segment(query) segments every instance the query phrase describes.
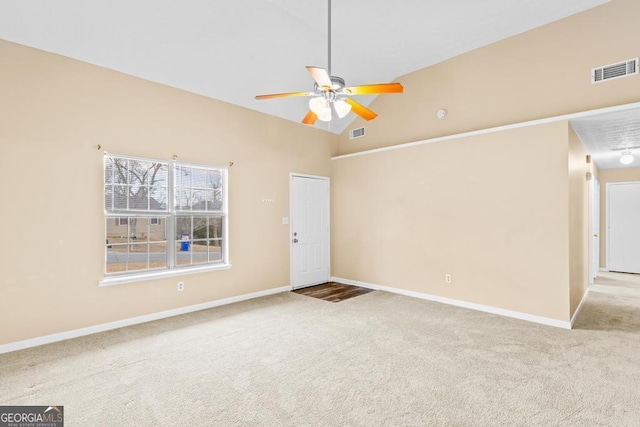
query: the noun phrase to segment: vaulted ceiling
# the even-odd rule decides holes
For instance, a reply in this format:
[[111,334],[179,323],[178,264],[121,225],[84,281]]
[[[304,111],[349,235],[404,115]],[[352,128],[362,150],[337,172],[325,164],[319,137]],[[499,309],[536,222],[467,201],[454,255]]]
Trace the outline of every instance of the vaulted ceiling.
[[[5,0],[0,3],[0,38],[45,50],[234,104],[299,123],[308,109],[306,97],[257,101],[253,97],[257,94],[313,90],[313,82],[304,67],[308,64],[327,68],[327,0],[107,0]],[[602,4],[609,0],[396,0],[332,0],[332,74],[344,78],[349,86],[393,81],[401,76],[466,52]],[[341,133],[355,117],[352,113],[343,119],[335,119],[328,124],[318,121],[315,126],[336,133]],[[373,96],[361,96],[357,100],[366,106],[373,100]]]

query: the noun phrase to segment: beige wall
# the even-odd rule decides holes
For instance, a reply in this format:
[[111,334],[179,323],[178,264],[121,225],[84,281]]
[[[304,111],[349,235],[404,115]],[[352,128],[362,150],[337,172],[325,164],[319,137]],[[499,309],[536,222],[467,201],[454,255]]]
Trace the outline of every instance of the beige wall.
[[[0,179],[3,195],[0,294],[0,344],[283,286],[289,284],[289,227],[281,224],[281,217],[288,216],[289,172],[329,175],[330,157],[336,149],[335,137],[324,132],[52,54],[0,40]],[[235,162],[229,172],[230,210],[230,256],[233,269],[101,288],[97,284],[102,277],[104,233],[102,191],[103,152],[169,159],[175,154],[180,160],[213,163]],[[175,282],[183,279],[187,290],[177,293]],[[273,203],[263,203],[261,199],[272,199]]]
[[[590,84],[590,72],[592,68],[636,57],[639,53],[637,43],[640,38],[640,0],[614,0],[607,4],[454,58],[428,68],[398,78],[405,88],[405,94],[379,96],[370,106],[380,117],[368,122],[358,119],[348,129],[366,126],[366,137],[348,140],[348,131],[341,135],[339,152],[346,153],[436,137],[615,105],[640,101],[640,75],[595,85]],[[445,120],[437,120],[436,113],[441,108],[449,110]]]
[[623,169],[604,169],[599,171],[600,189],[600,268],[607,268],[606,247],[607,232],[606,223],[607,219],[606,215],[607,211],[607,183],[618,182],[627,182],[640,181],[640,168],[625,168]]
[[591,165],[586,163],[586,151],[571,126],[568,126],[568,148],[569,196],[569,257],[570,279],[570,316],[573,316],[586,292],[588,285],[588,252],[589,198],[589,182],[586,178],[587,172],[592,172]]
[[[332,164],[332,271],[334,276],[471,302],[566,321],[570,318],[569,261],[569,232],[568,125],[566,121],[336,160]],[[452,273],[453,284],[445,284],[444,276]],[[584,180],[584,157],[582,175]]]
[[[635,40],[640,39],[640,29],[635,22],[640,13],[640,2],[633,0],[614,0],[605,5],[465,54],[398,79],[405,87],[405,94],[379,96],[370,106],[380,117],[370,122],[356,120],[349,129],[366,126],[366,137],[349,140],[347,132],[340,136],[339,153],[343,154],[593,109],[640,101],[640,77],[636,76],[596,85],[590,84],[590,69],[638,56]],[[567,227],[548,245],[555,247],[567,236],[567,281],[563,286],[569,300],[564,308],[545,309],[546,301],[530,299],[534,280],[528,280],[529,291],[511,294],[507,282],[498,275],[497,263],[493,264],[495,277],[488,273],[475,290],[469,282],[461,288],[444,286],[442,278],[460,250],[449,241],[475,240],[470,246],[478,251],[484,236],[477,238],[478,231],[458,220],[464,201],[463,197],[454,204],[456,212],[450,222],[446,216],[439,217],[451,237],[420,223],[422,217],[432,217],[434,208],[421,199],[412,205],[408,194],[398,200],[410,204],[407,209],[391,207],[394,216],[376,212],[370,225],[400,222],[391,228],[405,231],[405,235],[393,236],[379,225],[369,233],[355,224],[358,215],[350,214],[350,219],[334,212],[335,220],[343,226],[334,232],[334,275],[434,294],[561,319],[573,315],[586,290],[588,271],[588,184],[585,178],[584,150],[572,130],[565,128],[565,135],[561,137],[564,148],[564,177],[556,182],[554,193],[566,191]],[[465,195],[484,211],[492,209],[476,197],[455,186],[460,177],[452,178],[450,174],[460,170],[452,144],[449,155],[437,156],[439,164],[431,163],[432,150],[445,142],[416,148],[417,152],[429,153],[425,166],[416,166],[428,176],[430,166],[443,173],[441,186],[401,168],[400,163],[413,161],[411,148],[372,155],[371,159],[390,159],[391,167],[361,157],[334,161],[334,185],[337,197],[347,197],[339,190],[342,178],[357,194],[355,203],[342,201],[365,217],[366,213],[358,209],[383,188],[391,195],[387,181],[368,188],[372,194],[357,189],[375,172],[367,166],[370,161],[392,178],[388,181],[401,188],[404,182],[428,195],[436,188],[435,199],[446,193],[449,180],[454,184],[454,192]],[[416,263],[424,267],[412,267],[389,252],[389,247],[402,248],[406,245],[420,248],[431,263]],[[536,176],[539,170],[547,170],[557,157],[541,157],[537,165],[523,144],[512,146],[514,158],[527,158],[530,166],[522,169]],[[474,155],[466,166],[475,173],[478,165],[500,172],[504,166],[497,165],[494,150],[469,150]],[[529,265],[519,265],[531,278],[536,277],[532,265],[546,266],[536,254]],[[486,229],[504,233],[503,225],[490,222]],[[536,229],[539,219],[524,215],[522,219]],[[443,107],[449,113],[444,120],[438,120],[434,114]],[[355,259],[350,267],[337,254],[345,254]],[[360,245],[380,246],[377,241],[387,241],[379,250],[361,248]],[[465,258],[476,271],[472,255],[463,250]],[[352,162],[358,166],[347,172],[342,165]],[[419,237],[415,243],[409,229],[416,229]],[[464,231],[456,236],[454,224],[461,226]],[[491,251],[496,260],[502,256],[500,250]],[[624,29],[618,32],[607,31],[613,26]],[[497,288],[507,292],[496,297]],[[454,278],[467,274],[461,270]],[[362,167],[369,175],[358,173]],[[517,251],[508,256],[520,257]],[[478,225],[466,217],[470,224]],[[463,147],[459,141],[454,146]]]

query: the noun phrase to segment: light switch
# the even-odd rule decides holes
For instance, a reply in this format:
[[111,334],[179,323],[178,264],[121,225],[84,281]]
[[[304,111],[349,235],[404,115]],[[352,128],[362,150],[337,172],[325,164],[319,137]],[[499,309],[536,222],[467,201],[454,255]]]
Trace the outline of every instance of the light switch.
[[285,225],[289,224],[289,218],[287,217],[282,217],[282,224]]

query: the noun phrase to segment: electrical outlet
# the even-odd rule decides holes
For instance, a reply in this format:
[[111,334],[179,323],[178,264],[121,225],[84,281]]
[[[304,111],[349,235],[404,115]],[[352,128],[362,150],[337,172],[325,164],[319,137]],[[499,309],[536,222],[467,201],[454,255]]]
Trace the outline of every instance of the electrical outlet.
[[450,284],[452,283],[452,275],[450,274],[445,274],[445,283]]
[[184,282],[178,282],[177,285],[177,290],[180,291],[184,291],[185,287],[185,286]]

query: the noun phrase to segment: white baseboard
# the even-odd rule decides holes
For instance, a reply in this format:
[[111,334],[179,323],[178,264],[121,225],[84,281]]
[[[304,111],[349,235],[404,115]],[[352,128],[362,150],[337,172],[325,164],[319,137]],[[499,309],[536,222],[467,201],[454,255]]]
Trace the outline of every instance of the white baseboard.
[[382,290],[380,285],[378,285],[365,282],[357,281],[352,280],[338,277],[331,277],[331,281],[344,284],[362,287],[365,288],[375,290]]
[[584,294],[580,303],[572,317],[570,324],[572,329],[574,327],[573,326],[577,318],[577,317],[581,310],[586,300],[589,293],[589,288],[587,288]]
[[609,269],[607,268],[599,268],[599,271],[602,272],[609,272]]
[[384,291],[402,295],[446,304],[475,310],[503,316],[531,322],[566,329],[571,329],[572,324],[570,322],[519,312],[459,300],[412,291],[362,282],[336,277],[332,277],[332,281],[371,289]]
[[258,292],[217,300],[208,302],[145,315],[92,326],[54,334],[39,337],[16,342],[0,345],[0,354],[56,342],[120,328],[189,313],[229,304],[284,292],[291,291],[290,285]]

